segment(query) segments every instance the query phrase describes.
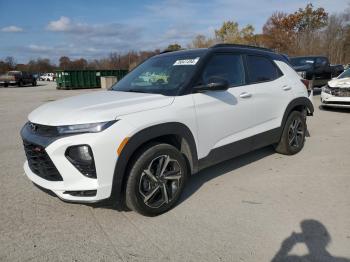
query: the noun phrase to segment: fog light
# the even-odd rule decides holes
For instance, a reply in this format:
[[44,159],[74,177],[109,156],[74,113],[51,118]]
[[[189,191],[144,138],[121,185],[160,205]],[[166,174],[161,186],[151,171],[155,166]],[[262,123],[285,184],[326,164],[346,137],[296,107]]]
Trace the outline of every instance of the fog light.
[[67,149],[65,154],[68,160],[84,175],[90,178],[96,178],[96,172],[93,154],[91,149],[90,146],[86,145],[80,145],[76,146],[72,146],[68,148]]

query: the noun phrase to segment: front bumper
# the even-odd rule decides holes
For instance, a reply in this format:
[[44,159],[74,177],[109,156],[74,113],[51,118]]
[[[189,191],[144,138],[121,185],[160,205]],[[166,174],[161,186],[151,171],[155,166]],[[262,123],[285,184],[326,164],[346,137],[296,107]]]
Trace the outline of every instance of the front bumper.
[[330,94],[323,91],[321,93],[321,100],[322,106],[328,107],[341,108],[350,108],[350,97],[344,97],[334,96]]
[[[124,137],[116,135],[118,122],[100,133],[92,133],[78,134],[61,137],[46,137],[35,134],[25,125],[22,129],[21,134],[23,141],[43,147],[46,153],[62,177],[61,181],[50,181],[43,176],[35,173],[35,169],[31,168],[27,160],[25,163],[24,168],[26,176],[34,183],[43,188],[51,191],[60,198],[67,201],[88,203],[97,202],[109,198],[111,194],[116,163],[118,158],[117,149]],[[66,157],[65,152],[69,146],[88,144],[93,152],[97,178],[90,178],[82,174]],[[95,193],[87,195],[76,194],[76,192],[87,192],[87,191]]]

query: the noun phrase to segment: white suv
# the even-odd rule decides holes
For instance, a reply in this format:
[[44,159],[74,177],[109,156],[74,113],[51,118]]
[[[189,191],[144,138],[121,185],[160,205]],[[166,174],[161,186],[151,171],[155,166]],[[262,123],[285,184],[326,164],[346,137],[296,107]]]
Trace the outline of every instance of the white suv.
[[46,73],[40,76],[40,80],[45,81],[53,81],[55,80],[55,76],[54,73]]
[[147,216],[159,215],[173,207],[179,198],[189,175],[211,165],[268,145],[274,145],[277,152],[288,155],[297,153],[303,148],[306,130],[306,115],[312,115],[313,109],[305,84],[283,56],[266,49],[246,46],[221,44],[210,48],[163,53],[147,60],[132,71],[108,91],[95,92],[48,103],[33,111],[21,132],[27,159],[24,165],[25,174],[36,184],[52,191],[62,200],[78,202],[95,202],[110,198],[118,206],[125,206]]

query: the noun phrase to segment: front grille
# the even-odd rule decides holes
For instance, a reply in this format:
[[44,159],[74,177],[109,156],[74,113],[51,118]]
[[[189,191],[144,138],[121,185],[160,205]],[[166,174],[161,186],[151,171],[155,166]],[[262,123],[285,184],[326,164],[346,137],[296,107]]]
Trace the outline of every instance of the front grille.
[[350,88],[333,88],[332,91],[332,95],[339,97],[350,97]]
[[25,152],[28,162],[30,168],[32,172],[44,179],[51,181],[63,181],[62,177],[59,173],[57,169],[45,150],[44,147],[24,141],[23,142]]

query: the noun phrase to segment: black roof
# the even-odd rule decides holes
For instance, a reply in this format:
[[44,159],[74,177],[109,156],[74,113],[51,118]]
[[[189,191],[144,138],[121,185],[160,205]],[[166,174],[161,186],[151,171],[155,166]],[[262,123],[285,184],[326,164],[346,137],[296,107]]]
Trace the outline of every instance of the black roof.
[[275,52],[271,49],[257,46],[248,45],[238,44],[228,44],[220,43],[222,44],[217,44],[209,48],[213,48],[228,47],[232,47],[239,48],[250,49],[263,50],[261,51]]
[[185,55],[197,55],[201,56],[207,53],[212,52],[219,50],[228,51],[240,50],[254,54],[259,54],[267,56],[274,60],[279,60],[284,61],[288,63],[288,59],[287,57],[277,53],[270,49],[261,47],[247,45],[233,44],[218,44],[208,48],[202,48],[192,49],[173,51],[167,51],[159,54],[158,56],[162,56]]

